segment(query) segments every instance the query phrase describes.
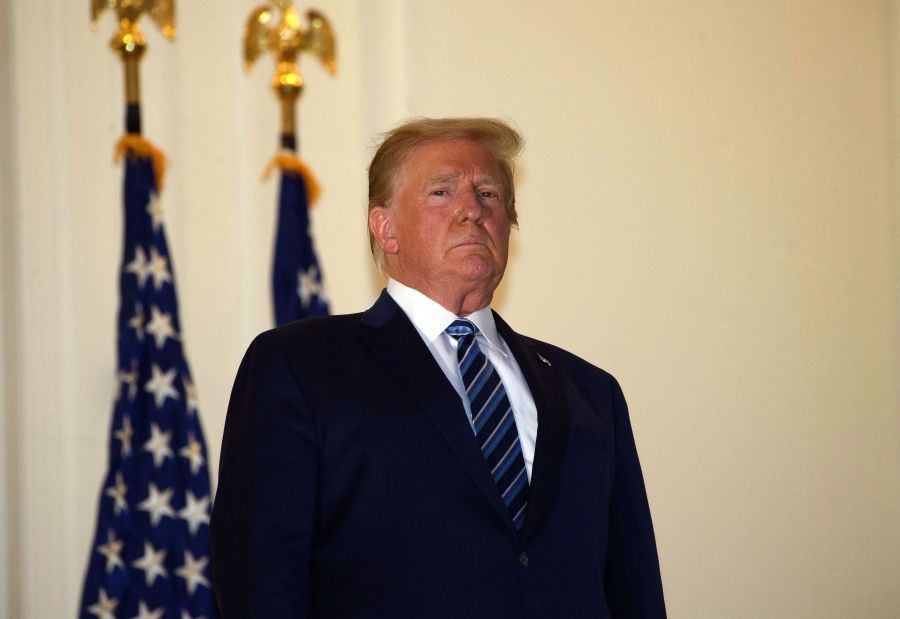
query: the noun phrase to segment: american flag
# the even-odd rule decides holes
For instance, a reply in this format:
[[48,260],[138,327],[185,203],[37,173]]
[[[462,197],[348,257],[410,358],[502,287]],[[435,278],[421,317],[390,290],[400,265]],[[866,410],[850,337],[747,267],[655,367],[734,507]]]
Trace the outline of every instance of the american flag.
[[277,229],[273,265],[273,287],[275,318],[277,326],[306,317],[329,314],[329,303],[323,286],[322,275],[310,233],[309,208],[309,174],[304,165],[295,155],[283,155],[277,158],[282,168]]
[[126,160],[124,188],[125,238],[120,278],[120,305],[118,317],[118,367],[109,446],[109,466],[100,495],[96,530],[83,587],[80,618],[211,619],[217,615],[211,587],[210,547],[208,529],[211,500],[207,453],[197,409],[197,399],[181,338],[173,270],[168,251],[154,169],[150,159],[131,151]]

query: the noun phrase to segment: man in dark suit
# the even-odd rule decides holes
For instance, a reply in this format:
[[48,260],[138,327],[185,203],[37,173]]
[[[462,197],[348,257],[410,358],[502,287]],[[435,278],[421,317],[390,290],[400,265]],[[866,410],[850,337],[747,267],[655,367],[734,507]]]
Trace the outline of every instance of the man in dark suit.
[[376,263],[389,276],[388,287],[368,312],[304,320],[264,333],[253,341],[238,372],[228,412],[212,526],[214,587],[223,617],[382,619],[479,619],[665,617],[665,611],[652,523],[625,401],[615,378],[564,350],[515,333],[488,305],[506,267],[510,229],[516,222],[512,161],[522,146],[518,133],[502,122],[485,119],[419,119],[388,132],[369,167],[369,230]]

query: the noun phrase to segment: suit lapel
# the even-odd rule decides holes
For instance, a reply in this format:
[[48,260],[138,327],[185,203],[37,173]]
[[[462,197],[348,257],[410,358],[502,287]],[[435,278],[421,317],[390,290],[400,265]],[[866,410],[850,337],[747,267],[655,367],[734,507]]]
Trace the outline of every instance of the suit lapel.
[[568,434],[568,419],[564,391],[558,370],[536,351],[532,343],[515,333],[496,312],[494,315],[498,330],[514,356],[528,384],[536,405],[538,416],[538,428],[527,510],[522,533],[524,539],[532,537],[546,521],[555,505],[561,479]]
[[384,290],[374,306],[362,315],[361,323],[366,327],[361,331],[364,342],[395,378],[422,406],[482,493],[510,528],[514,530],[511,518],[502,502],[474,436],[458,394],[449,382],[414,327],[405,314]]

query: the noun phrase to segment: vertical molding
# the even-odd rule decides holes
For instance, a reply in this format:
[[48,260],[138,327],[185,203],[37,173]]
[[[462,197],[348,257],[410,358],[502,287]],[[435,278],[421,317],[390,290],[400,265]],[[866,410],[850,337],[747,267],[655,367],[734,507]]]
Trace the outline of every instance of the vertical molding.
[[[244,71],[241,56],[234,55],[234,79],[232,83],[234,142],[235,149],[232,172],[235,180],[231,219],[236,223],[231,241],[236,262],[234,270],[238,308],[236,325],[240,342],[245,343],[260,330],[260,325],[272,315],[271,305],[262,301],[270,296],[267,277],[268,271],[261,271],[258,265],[262,253],[268,266],[269,254],[264,252],[257,241],[273,226],[276,179],[264,184],[260,177],[267,159],[275,150],[277,134],[277,121],[267,121],[275,116],[276,103],[267,88],[263,96],[257,91],[262,82],[267,84],[272,67],[263,59],[250,71]],[[232,12],[232,23],[244,25],[251,9],[248,4],[235,3]],[[235,31],[235,47],[242,44]]]
[[368,104],[363,110],[362,127],[365,136],[383,132],[411,113],[413,107],[410,99],[407,24],[409,11],[406,0],[385,3],[374,0],[365,0],[360,4],[362,67],[362,79],[363,93],[379,93],[366,99]]
[[[414,109],[410,84],[410,35],[408,31],[410,9],[406,0],[387,2],[376,0],[362,0],[359,11],[359,37],[361,92],[367,104],[361,108],[360,121],[361,134],[367,141],[386,131],[411,114]],[[367,270],[371,290],[376,294],[385,284],[385,276],[372,266]],[[369,142],[362,158],[368,164],[374,152]],[[367,249],[367,259],[371,260]]]
[[[18,262],[18,242],[16,231],[19,223],[16,208],[18,201],[14,180],[17,176],[15,156],[0,157],[0,290],[4,291],[0,296],[0,454],[0,520],[0,569],[3,575],[0,579],[0,616],[21,617],[20,590],[20,547],[17,532],[19,528],[19,495],[17,486],[19,449],[18,434],[20,374],[17,361],[16,344],[18,329],[17,295],[9,292],[15,290]],[[13,7],[4,1],[0,6],[0,143],[5,144],[7,153],[17,153],[16,109],[13,94],[13,74],[15,61],[13,57]]]
[[894,356],[894,394],[895,403],[900,404],[900,0],[884,0],[885,56],[884,60],[885,72],[886,116],[888,124],[889,185],[888,194],[891,211],[892,231],[893,320]]
[[[63,616],[76,615],[81,575],[86,557],[75,551],[80,540],[77,525],[77,500],[79,469],[77,455],[76,429],[79,423],[79,413],[85,394],[78,384],[80,362],[79,345],[83,338],[75,309],[81,289],[74,264],[77,247],[85,247],[74,226],[74,214],[81,206],[78,202],[79,188],[73,180],[75,173],[74,162],[77,155],[73,147],[74,124],[80,115],[73,97],[73,82],[78,82],[78,63],[72,60],[73,38],[85,38],[91,33],[81,20],[81,8],[69,0],[52,0],[53,26],[66,36],[55,37],[51,49],[53,67],[51,79],[56,86],[51,100],[50,123],[54,146],[51,150],[54,224],[57,230],[58,314],[58,353],[61,365],[58,405],[52,424],[58,443],[58,456],[62,463],[61,470],[48,452],[47,460],[40,463],[43,478],[56,472],[59,478],[58,496],[49,499],[64,515],[58,516],[61,556],[58,577],[62,579],[57,598],[49,608]],[[47,561],[53,554],[41,547],[41,561]],[[110,404],[106,402],[103,408],[108,411]]]
[[[76,473],[73,402],[76,392],[67,360],[73,358],[71,308],[74,302],[70,265],[70,197],[68,148],[66,80],[67,58],[64,47],[67,30],[76,26],[65,22],[66,11],[62,0],[17,0],[13,9],[13,65],[15,125],[19,133],[14,158],[18,246],[18,268],[13,286],[19,305],[18,337],[15,346],[19,375],[17,442],[18,519],[20,590],[20,618],[72,615],[77,603],[72,593],[77,586],[72,582],[74,499]],[[47,37],[47,31],[61,34]]]

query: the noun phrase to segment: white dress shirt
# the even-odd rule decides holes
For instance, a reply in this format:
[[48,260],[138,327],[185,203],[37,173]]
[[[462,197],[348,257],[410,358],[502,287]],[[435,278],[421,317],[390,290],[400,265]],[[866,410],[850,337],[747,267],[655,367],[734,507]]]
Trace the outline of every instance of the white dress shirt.
[[[492,312],[488,306],[463,317],[475,324],[479,330],[476,341],[481,351],[494,366],[504,386],[513,411],[529,481],[531,476],[538,422],[536,407],[528,385],[516,360],[497,331]],[[445,329],[459,317],[425,295],[393,279],[388,279],[387,292],[401,308],[413,324],[424,342],[451,384],[459,395],[471,425],[472,416],[458,364],[456,351],[457,341],[445,333]]]

